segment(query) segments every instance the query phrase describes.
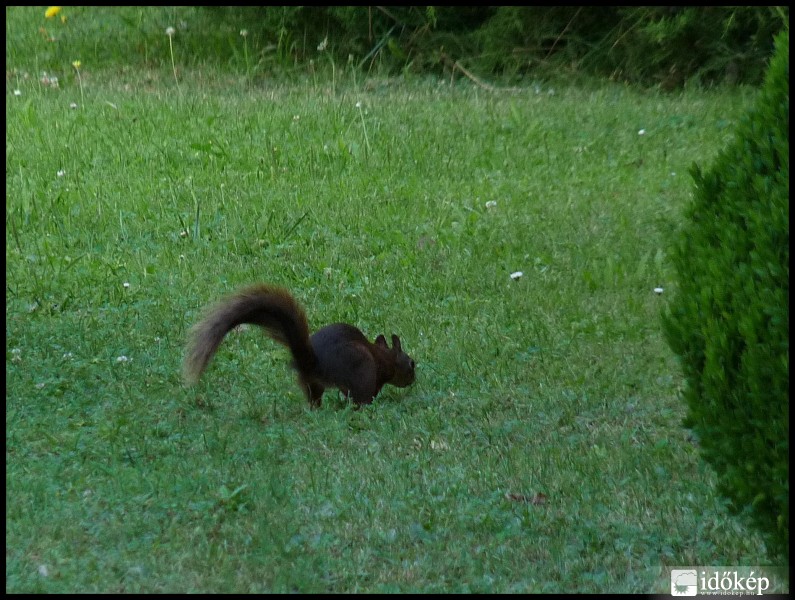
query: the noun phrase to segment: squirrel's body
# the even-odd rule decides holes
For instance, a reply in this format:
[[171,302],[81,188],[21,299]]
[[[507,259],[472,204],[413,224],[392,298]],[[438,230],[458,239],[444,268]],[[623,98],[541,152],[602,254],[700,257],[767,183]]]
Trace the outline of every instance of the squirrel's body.
[[414,361],[402,351],[398,336],[392,335],[393,348],[389,348],[383,335],[377,337],[375,343],[370,342],[359,329],[349,324],[338,323],[325,326],[310,336],[305,312],[286,289],[260,284],[245,288],[219,303],[194,327],[184,367],[185,378],[190,382],[196,382],[227,333],[235,327],[243,323],[259,325],[276,341],[288,347],[293,357],[292,365],[298,373],[299,382],[312,406],[319,406],[325,387],[336,387],[358,404],[370,403],[386,383],[405,388],[414,381]]

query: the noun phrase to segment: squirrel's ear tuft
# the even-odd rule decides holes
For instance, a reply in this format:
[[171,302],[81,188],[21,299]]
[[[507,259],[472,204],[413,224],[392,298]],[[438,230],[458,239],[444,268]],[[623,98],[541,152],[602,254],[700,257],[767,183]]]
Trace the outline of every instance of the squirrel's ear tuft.
[[383,334],[377,337],[375,341],[375,344],[382,347],[388,350],[388,346],[385,338]]
[[402,351],[401,346],[400,340],[398,336],[394,334],[392,334],[392,343],[393,349],[398,351]]

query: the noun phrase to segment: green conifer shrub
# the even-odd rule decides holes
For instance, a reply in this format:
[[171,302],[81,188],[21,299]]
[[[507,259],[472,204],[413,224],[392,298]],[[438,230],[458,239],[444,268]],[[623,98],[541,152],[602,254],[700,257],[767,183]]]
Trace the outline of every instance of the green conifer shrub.
[[722,151],[708,172],[692,167],[695,184],[694,199],[673,255],[679,288],[662,319],[668,343],[680,359],[686,382],[684,396],[689,410],[685,424],[697,433],[704,459],[716,470],[720,492],[730,499],[733,510],[747,512],[766,540],[771,557],[788,559],[788,446],[789,422],[788,352],[789,211],[789,131],[788,30],[776,39],[776,49],[755,107],[739,123],[734,141]]

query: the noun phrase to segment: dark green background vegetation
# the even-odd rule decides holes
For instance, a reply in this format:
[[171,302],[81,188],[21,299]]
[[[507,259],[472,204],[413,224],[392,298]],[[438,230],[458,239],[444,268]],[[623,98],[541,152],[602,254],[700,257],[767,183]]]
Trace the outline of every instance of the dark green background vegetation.
[[[298,6],[290,7],[171,7],[157,13],[138,6],[119,9],[70,7],[72,17],[90,10],[92,19],[75,19],[70,32],[60,32],[59,46],[69,46],[70,39],[88,35],[96,40],[92,64],[111,61],[116,52],[108,52],[108,45],[116,46],[129,61],[162,61],[163,29],[172,24],[179,34],[182,51],[177,60],[215,63],[265,76],[303,72],[308,61],[316,61],[318,68],[328,66],[328,60],[344,66],[350,61],[370,74],[420,73],[449,75],[456,64],[479,76],[496,77],[511,82],[542,78],[603,78],[672,90],[687,84],[760,83],[773,47],[773,38],[788,22],[788,7],[326,7]],[[248,32],[245,51],[240,42],[241,22]],[[41,67],[57,67],[58,58],[48,65],[46,54]],[[317,51],[322,40],[328,40],[322,54]],[[171,12],[169,23],[161,18]]]

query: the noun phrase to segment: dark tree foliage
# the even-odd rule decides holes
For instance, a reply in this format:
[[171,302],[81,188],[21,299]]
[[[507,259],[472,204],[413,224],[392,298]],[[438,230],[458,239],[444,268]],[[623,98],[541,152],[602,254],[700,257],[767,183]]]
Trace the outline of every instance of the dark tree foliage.
[[356,64],[370,69],[375,64],[388,71],[443,72],[456,62],[481,75],[500,76],[511,79],[575,75],[594,76],[675,90],[691,80],[703,84],[726,83],[760,83],[773,48],[773,37],[788,24],[788,7],[577,7],[565,6],[451,7],[283,6],[279,7],[212,7],[219,21],[231,18],[260,33],[262,58],[285,64],[301,63],[317,57],[318,42],[328,38],[327,54],[342,65],[352,57]]

